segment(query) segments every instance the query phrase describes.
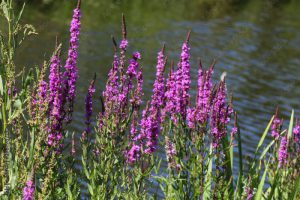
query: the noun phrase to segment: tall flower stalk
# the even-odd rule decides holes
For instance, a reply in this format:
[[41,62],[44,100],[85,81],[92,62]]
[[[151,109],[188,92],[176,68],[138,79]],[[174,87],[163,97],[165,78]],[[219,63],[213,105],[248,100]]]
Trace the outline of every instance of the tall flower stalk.
[[91,82],[88,89],[88,92],[85,99],[85,119],[86,117],[85,123],[86,127],[84,133],[83,131],[82,138],[84,140],[88,138],[86,137],[90,134],[91,130],[91,126],[90,128],[91,123],[91,119],[93,111],[93,96],[96,90],[95,89],[95,84],[96,74]]
[[73,16],[70,27],[70,44],[68,52],[68,57],[65,66],[65,70],[66,70],[64,74],[65,80],[65,91],[67,92],[66,99],[68,104],[67,117],[67,121],[71,121],[72,114],[73,110],[73,106],[76,93],[76,84],[78,76],[78,69],[77,65],[78,59],[78,55],[79,39],[81,24],[80,19],[81,21],[81,13],[80,8],[81,0],[78,0],[78,3],[76,8],[73,12]]

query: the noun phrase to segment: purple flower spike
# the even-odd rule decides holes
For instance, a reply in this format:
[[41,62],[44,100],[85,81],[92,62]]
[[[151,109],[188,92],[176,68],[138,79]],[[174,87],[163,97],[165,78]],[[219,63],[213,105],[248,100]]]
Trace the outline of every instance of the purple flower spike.
[[226,85],[224,79],[220,84],[217,91],[216,95],[214,99],[211,118],[210,123],[211,121],[211,133],[213,137],[213,145],[216,149],[218,147],[222,139],[222,138],[226,136],[227,130],[226,126],[230,121],[230,117],[233,111],[231,107],[227,105],[226,100]]
[[249,187],[246,188],[246,193],[247,195],[246,200],[252,200],[254,196],[253,189],[252,189]]
[[32,200],[34,199],[34,195],[35,189],[34,184],[32,180],[30,180],[26,182],[26,185],[23,190],[23,195],[22,200]]
[[106,88],[104,92],[103,91],[104,102],[106,110],[106,112],[109,116],[112,111],[112,106],[118,102],[119,88],[118,82],[119,80],[118,71],[120,64],[119,59],[116,53],[115,52],[114,58],[113,65],[108,75],[108,80],[106,84]]
[[120,44],[119,48],[123,50],[124,51],[125,51],[128,45],[128,40],[127,39],[123,39]]
[[124,88],[123,93],[120,94],[124,97],[126,97],[129,92],[134,88],[133,81],[134,77],[137,81],[137,87],[135,91],[134,90],[133,98],[129,101],[135,106],[140,106],[140,105],[142,101],[141,99],[143,95],[143,89],[142,91],[143,81],[142,70],[139,64],[138,59],[141,59],[141,55],[138,51],[133,54],[133,58],[131,59],[126,73],[128,77],[128,87],[126,88]]
[[233,127],[230,134],[231,134],[232,137],[234,137],[238,131],[238,128],[237,127]]
[[287,138],[287,136],[285,136],[281,138],[281,142],[278,154],[279,167],[282,167],[287,164],[288,154]]
[[47,97],[48,85],[48,83],[43,80],[42,79],[39,83],[38,94],[39,99],[39,103],[40,105],[44,105],[46,101]]
[[184,120],[186,117],[186,110],[189,103],[189,97],[190,97],[189,93],[191,81],[190,76],[190,61],[189,63],[190,55],[190,49],[188,44],[189,36],[190,32],[189,31],[187,39],[185,43],[183,43],[180,61],[178,65],[178,68],[176,72],[176,82],[175,80],[176,86],[176,112],[180,114]]
[[139,159],[141,155],[140,154],[141,149],[140,148],[138,145],[133,145],[131,149],[129,151],[127,157],[128,155],[127,160],[128,158],[128,163],[132,163],[131,164],[135,162]]
[[272,123],[271,130],[272,135],[276,141],[279,138],[280,132],[282,125],[283,121],[278,118],[278,115],[279,111],[278,107],[277,107],[275,115]]
[[82,136],[83,139],[86,139],[86,137],[91,131],[90,126],[91,122],[91,118],[93,111],[93,96],[95,92],[95,80],[96,76],[95,74],[94,78],[90,84],[87,95],[86,96],[85,101],[85,105],[86,115],[85,113],[86,120],[85,122],[86,126],[85,130]]
[[156,78],[153,87],[153,92],[150,104],[149,112],[149,116],[148,116],[147,120],[146,139],[147,137],[146,148],[145,153],[150,154],[154,152],[157,149],[158,137],[161,130],[161,124],[162,120],[161,113],[161,108],[163,104],[164,94],[164,70],[166,61],[165,58],[164,51],[165,47],[164,45],[162,49],[158,54],[157,58],[156,73]]
[[51,60],[50,66],[49,83],[49,101],[50,107],[51,109],[54,100],[57,94],[60,90],[61,81],[60,68],[61,66],[59,54],[57,51],[53,56]]
[[171,142],[167,136],[166,139],[166,143],[165,147],[167,158],[168,166],[170,167],[174,165],[175,165],[175,160],[174,156],[175,157],[177,153],[175,146],[175,145],[172,141]]
[[296,125],[293,130],[293,132],[294,138],[293,136],[294,140],[294,141],[297,145],[297,142],[300,146],[300,126],[297,118],[296,123]]
[[[77,63],[78,57],[79,37],[81,24],[80,20],[81,16],[80,5],[80,0],[76,9],[74,9],[73,18],[71,22],[70,33],[70,45],[68,53],[68,56],[65,67],[66,71],[65,70],[64,76],[66,77],[65,84],[65,89],[67,92],[67,100],[69,104],[69,116],[67,117],[71,117],[73,110],[73,106],[74,100],[76,93],[76,84],[78,76],[78,72]],[[72,119],[67,119],[70,120]]]
[[165,106],[163,112],[163,118],[168,114],[170,115],[174,122],[176,120],[176,116],[175,118],[176,112],[176,74],[173,68],[174,62],[171,62],[171,65],[169,75],[167,80],[166,83],[165,102],[166,100]]
[[163,105],[164,93],[165,88],[164,83],[164,70],[166,62],[165,60],[164,49],[166,47],[162,47],[164,48],[158,53],[157,59],[156,72],[156,78],[153,87],[153,94],[151,100],[151,107],[158,109]]

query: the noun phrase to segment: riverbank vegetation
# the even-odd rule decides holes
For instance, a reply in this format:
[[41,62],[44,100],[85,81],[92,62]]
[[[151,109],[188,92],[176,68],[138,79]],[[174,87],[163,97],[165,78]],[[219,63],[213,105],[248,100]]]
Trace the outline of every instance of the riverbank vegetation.
[[[232,95],[227,92],[226,73],[216,83],[212,79],[216,65],[215,61],[208,67],[203,66],[199,59],[198,66],[190,66],[190,41],[192,37],[188,30],[186,38],[182,40],[182,48],[177,61],[167,60],[168,51],[164,44],[160,47],[155,62],[156,72],[151,99],[145,99],[143,89],[143,67],[141,61],[143,57],[140,52],[129,52],[127,47],[131,44],[127,34],[125,17],[122,15],[122,40],[117,42],[112,36],[114,53],[105,88],[98,88],[99,83],[96,76],[91,78],[89,86],[86,91],[85,103],[82,107],[85,117],[82,132],[70,132],[74,105],[76,101],[78,70],[78,51],[81,26],[81,1],[74,10],[70,26],[70,43],[65,59],[62,46],[58,40],[53,48],[53,55],[39,67],[17,70],[15,64],[15,54],[22,42],[36,33],[33,26],[21,23],[23,9],[17,12],[13,8],[13,0],[2,0],[0,13],[7,26],[0,29],[0,101],[1,105],[0,164],[0,199],[7,199],[160,199],[300,199],[300,126],[293,111],[285,129],[278,108],[263,133],[256,149],[250,160],[244,160],[243,147],[247,143],[242,143],[238,115],[235,111]],[[198,80],[191,80],[190,67],[198,67]],[[197,90],[192,97],[191,81],[197,81]],[[101,107],[101,111],[93,118],[94,106]],[[264,141],[268,134],[274,139],[267,145]],[[95,96],[102,96],[99,100]]]

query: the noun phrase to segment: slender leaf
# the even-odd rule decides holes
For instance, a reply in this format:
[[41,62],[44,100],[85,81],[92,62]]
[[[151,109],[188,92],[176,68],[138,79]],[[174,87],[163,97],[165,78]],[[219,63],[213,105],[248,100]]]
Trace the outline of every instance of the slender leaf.
[[300,174],[298,174],[298,178],[297,178],[295,186],[293,190],[290,195],[290,198],[289,199],[293,200],[297,200],[297,195],[300,194]]
[[258,200],[262,199],[264,186],[265,185],[265,181],[269,165],[269,163],[268,163],[265,168],[265,170],[260,182],[254,199],[257,200]]
[[207,173],[205,177],[205,187],[203,195],[203,199],[206,200],[212,199],[211,198],[211,193],[212,177],[212,155],[213,147],[211,143],[210,148],[210,159],[209,161]]
[[264,141],[267,134],[268,133],[274,118],[274,116],[273,116],[270,121],[263,134],[260,140],[256,149],[255,153],[256,155],[259,149],[262,145]]
[[294,116],[294,110],[292,110],[292,111],[289,124],[288,133],[288,141],[291,139],[292,135],[293,126]]

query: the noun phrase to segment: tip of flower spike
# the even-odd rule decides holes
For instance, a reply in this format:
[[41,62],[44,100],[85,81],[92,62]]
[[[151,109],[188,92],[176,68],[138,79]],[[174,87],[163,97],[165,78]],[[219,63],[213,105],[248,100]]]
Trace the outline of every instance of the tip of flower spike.
[[55,48],[59,47],[58,46],[58,36],[56,34],[55,43]]
[[199,68],[200,69],[202,70],[203,68],[202,61],[200,57],[198,58]]
[[189,43],[191,31],[190,29],[187,34],[186,41],[185,39],[186,43]]
[[172,59],[170,67],[170,76],[172,72],[173,72],[174,68],[174,61]]
[[217,61],[217,59],[213,59],[213,61],[210,67],[210,70],[214,70],[215,65]]
[[113,44],[114,52],[118,51],[117,50],[117,43],[113,35],[111,35],[112,40]]
[[94,73],[94,76],[91,82],[91,85],[94,85],[95,83],[96,77],[96,73]]
[[161,51],[164,55],[165,51],[166,46],[164,42],[163,45],[163,47],[162,47]]
[[169,58],[165,57],[164,63],[162,71],[164,72],[165,71],[165,67],[168,59]]
[[275,115],[275,119],[278,115],[279,111],[279,106],[277,106],[276,108]]
[[103,97],[101,96],[100,95],[101,108],[101,112],[102,114],[105,113],[105,109]]
[[80,9],[81,5],[81,0],[78,0],[77,4],[77,8]]
[[234,113],[234,126],[237,127],[238,127],[238,115],[236,111]]
[[126,25],[125,16],[122,12],[122,35],[123,39],[126,39],[127,35]]

